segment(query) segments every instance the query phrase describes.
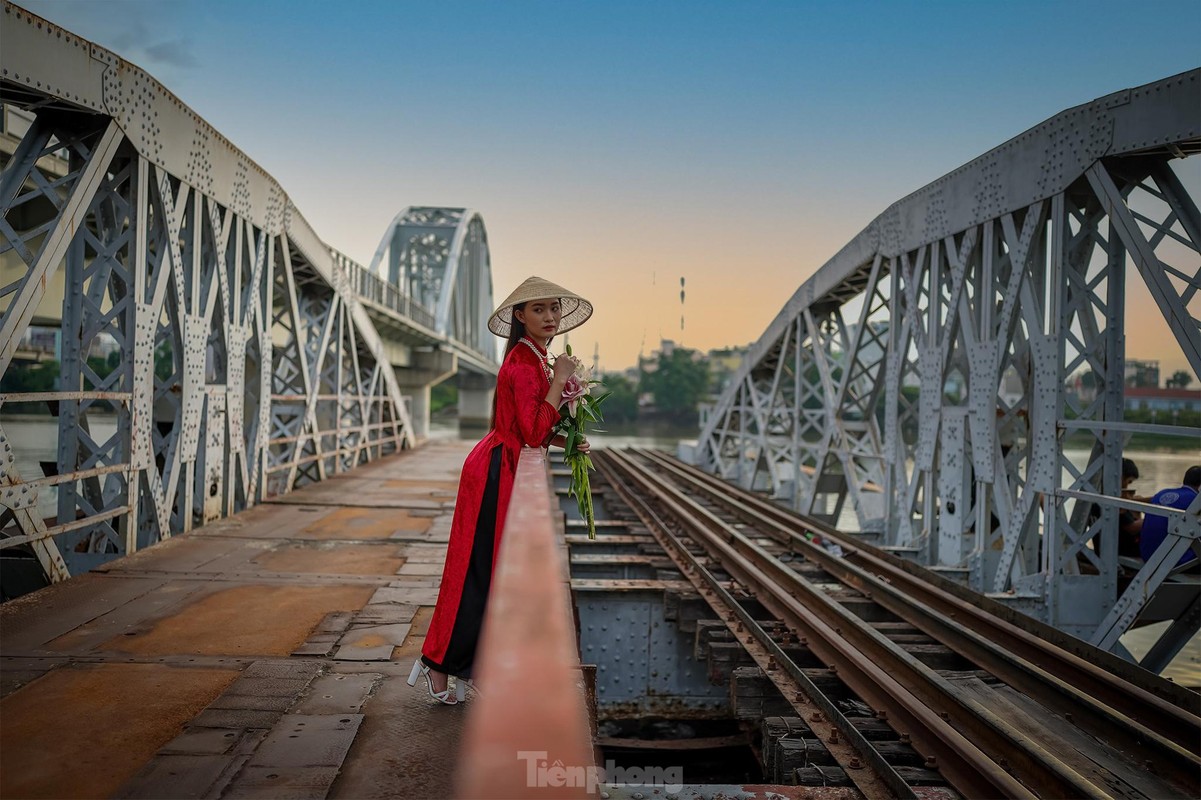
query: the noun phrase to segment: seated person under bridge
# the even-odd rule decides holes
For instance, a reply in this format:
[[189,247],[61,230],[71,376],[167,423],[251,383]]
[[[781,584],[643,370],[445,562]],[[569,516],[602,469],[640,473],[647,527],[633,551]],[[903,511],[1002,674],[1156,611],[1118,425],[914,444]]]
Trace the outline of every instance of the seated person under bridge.
[[[1118,512],[1118,527],[1119,557],[1141,558],[1140,541],[1144,519],[1139,512],[1121,508]],[[1135,496],[1134,491],[1131,485],[1140,475],[1137,465],[1132,459],[1122,458],[1121,497],[1130,500],[1148,501],[1149,498]],[[1087,525],[1092,526],[1101,515],[1101,505],[1093,504]],[[1102,536],[1099,532],[1093,539],[1092,544],[1095,551],[1100,552]]]
[[[1161,490],[1150,498],[1150,502],[1154,504],[1183,510],[1188,508],[1201,490],[1201,466],[1191,466],[1185,473],[1181,486]],[[1161,546],[1167,537],[1169,519],[1163,515],[1148,514],[1143,522],[1139,546],[1141,556],[1145,561]],[[1201,566],[1195,553],[1190,550],[1182,555],[1175,567],[1179,567],[1193,561],[1190,571],[1197,571]]]

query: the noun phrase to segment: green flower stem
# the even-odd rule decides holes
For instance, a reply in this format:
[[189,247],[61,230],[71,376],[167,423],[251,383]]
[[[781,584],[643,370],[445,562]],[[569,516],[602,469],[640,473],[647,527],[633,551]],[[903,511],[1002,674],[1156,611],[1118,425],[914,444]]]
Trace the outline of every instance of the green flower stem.
[[561,419],[554,430],[564,437],[564,460],[571,468],[572,476],[568,493],[576,499],[580,515],[587,523],[589,539],[595,540],[595,520],[589,472],[593,467],[590,457],[578,451],[578,444],[585,440],[585,426],[587,422],[598,423],[603,421],[599,406],[612,393],[606,392],[599,395],[586,395],[580,398],[577,404],[577,413],[573,418],[566,403],[561,409]]

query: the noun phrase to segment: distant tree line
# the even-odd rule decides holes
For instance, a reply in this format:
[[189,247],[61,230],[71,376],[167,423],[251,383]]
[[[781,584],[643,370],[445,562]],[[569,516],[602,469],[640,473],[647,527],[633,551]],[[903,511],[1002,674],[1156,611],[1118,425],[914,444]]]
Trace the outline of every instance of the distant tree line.
[[657,367],[652,371],[643,371],[640,375],[641,384],[640,391],[652,395],[655,410],[663,416],[683,425],[695,425],[698,420],[698,404],[709,394],[710,376],[707,360],[696,351],[681,347],[675,347],[670,354],[659,353]]
[[1167,388],[1186,388],[1191,384],[1193,377],[1190,373],[1184,370],[1179,370],[1174,372],[1172,376],[1166,380],[1165,384]]
[[[59,361],[53,359],[34,363],[19,363],[10,365],[0,378],[0,393],[47,393],[65,389],[60,384],[60,376],[61,366]],[[90,369],[102,380],[106,378],[121,365],[121,355],[118,350],[106,356],[96,356],[88,357],[87,362]],[[5,403],[4,410],[11,413],[45,413],[47,408],[44,402],[31,403]],[[81,387],[69,387],[64,390],[90,390],[94,388],[89,382]],[[106,405],[106,400],[99,405]]]
[[[670,354],[659,354],[651,369],[640,370],[635,378],[621,373],[611,373],[594,376],[601,384],[593,388],[593,393],[610,392],[602,408],[606,424],[630,424],[643,420],[683,427],[695,426],[699,419],[699,405],[709,397],[711,382],[707,359],[697,351],[677,346]],[[454,380],[449,380],[433,387],[431,393],[431,413],[448,412],[458,404],[458,390]]]
[[[33,363],[12,363],[0,378],[0,393],[45,393],[59,391],[90,391],[98,388],[86,374],[79,377],[79,382],[63,386],[61,379],[61,363],[55,359]],[[86,360],[89,369],[102,384],[122,365],[122,354],[118,349],[105,356],[89,356]],[[169,380],[175,368],[174,346],[169,338],[155,347],[154,368],[156,377],[160,382]],[[5,403],[3,410],[10,413],[44,413],[48,410],[45,402]],[[114,408],[112,401],[104,400],[93,403],[96,408]]]

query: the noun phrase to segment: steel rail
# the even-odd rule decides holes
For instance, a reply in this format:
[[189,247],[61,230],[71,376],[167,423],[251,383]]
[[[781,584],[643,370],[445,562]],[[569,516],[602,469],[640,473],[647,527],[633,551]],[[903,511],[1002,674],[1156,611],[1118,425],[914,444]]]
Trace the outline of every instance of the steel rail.
[[973,661],[1008,684],[1074,717],[1074,724],[1107,741],[1119,736],[1125,749],[1150,748],[1164,763],[1152,763],[1158,774],[1164,775],[1164,766],[1171,770],[1169,779],[1201,797],[1201,757],[1192,750],[1201,739],[1201,718],[1107,671],[933,585],[856,545],[844,534],[836,537],[845,550],[843,558],[835,557],[794,530],[798,522],[827,537],[839,532],[787,511],[682,463],[648,451],[644,455],[706,493],[748,522],[766,527],[764,533],[796,549],[841,581],[865,593],[897,615]]
[[[803,718],[857,789],[869,800],[892,798],[916,800],[917,795],[897,772],[770,635],[683,543],[643,498],[628,485],[620,473],[628,469],[622,464],[609,464],[611,450],[595,453],[594,463],[617,493],[630,507],[687,579],[726,625],[798,714]],[[819,731],[829,726],[830,734],[822,738]],[[811,703],[817,709],[809,713],[804,706]]]
[[[1074,716],[1084,716],[1092,725],[1079,727],[1090,729],[1099,740],[1113,743],[1116,731],[1120,733],[1129,753],[1137,754],[1149,744],[1153,753],[1160,757],[1155,762],[1147,761],[1148,769],[1153,769],[1159,776],[1181,788],[1186,796],[1196,795],[1197,767],[1201,762],[1184,748],[1164,739],[1120,716],[1115,717],[1109,709],[1086,695],[1074,695],[1071,703],[1063,704],[1065,717],[1074,724]],[[866,578],[866,585],[859,583],[867,596],[887,608],[912,609],[914,603],[907,601],[903,594],[868,574],[860,572],[860,578]],[[964,653],[963,641],[974,641],[978,645],[982,640],[987,646],[991,644],[977,634],[949,620],[944,620],[952,633],[939,637],[955,651]],[[1058,692],[1065,693],[1065,684],[1058,679],[1026,664],[1027,668],[1033,671],[1033,676],[1028,676],[1019,688],[1032,682],[1046,693],[1054,693],[1057,689],[1046,687],[1058,682]],[[816,556],[825,563],[846,568],[846,564],[817,546],[803,541],[803,537],[797,537],[797,543],[803,554]],[[1007,722],[991,719],[988,724],[999,732],[1013,739],[1021,739],[1022,735]],[[1046,762],[1055,771],[1059,771],[1071,782],[1076,783],[1077,773],[1064,764],[1062,771],[1052,758]],[[647,457],[658,465],[674,469],[674,463],[660,454],[643,452]],[[729,496],[730,486],[723,485],[717,499],[725,505],[738,502]],[[1092,785],[1092,792],[1104,792],[1104,785],[1091,778],[1080,778]],[[1012,667],[1003,656],[997,656],[1005,667]],[[879,597],[871,595],[873,590],[887,598],[883,603]],[[973,730],[975,735],[987,735],[986,730]],[[764,520],[751,520],[762,526]],[[1122,726],[1115,726],[1114,722],[1120,722]],[[933,614],[934,619],[938,619],[938,614]],[[998,649],[992,645],[993,651]]]
[[[974,701],[964,697],[941,677],[828,597],[803,578],[659,476],[638,469],[625,457],[626,472],[678,518],[696,541],[778,618],[805,636],[804,643],[864,701],[888,714],[893,729],[909,736],[915,748],[940,770],[956,790],[969,797],[1104,797],[1108,796],[1030,740]],[[1024,779],[1020,782],[1001,765],[1002,761]],[[978,745],[960,730],[968,730]]]

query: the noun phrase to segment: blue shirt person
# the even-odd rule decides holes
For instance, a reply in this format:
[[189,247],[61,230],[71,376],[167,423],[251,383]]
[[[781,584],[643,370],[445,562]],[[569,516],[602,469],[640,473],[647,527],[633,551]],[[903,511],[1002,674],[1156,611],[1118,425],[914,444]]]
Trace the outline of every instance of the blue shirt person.
[[[1148,501],[1154,504],[1183,510],[1189,507],[1201,489],[1201,466],[1193,466],[1186,470],[1182,487],[1165,489],[1158,492]],[[1168,517],[1147,513],[1141,529],[1140,552],[1144,560],[1149,559],[1167,537]],[[1196,559],[1196,555],[1190,550],[1181,557],[1177,565],[1185,564]]]

